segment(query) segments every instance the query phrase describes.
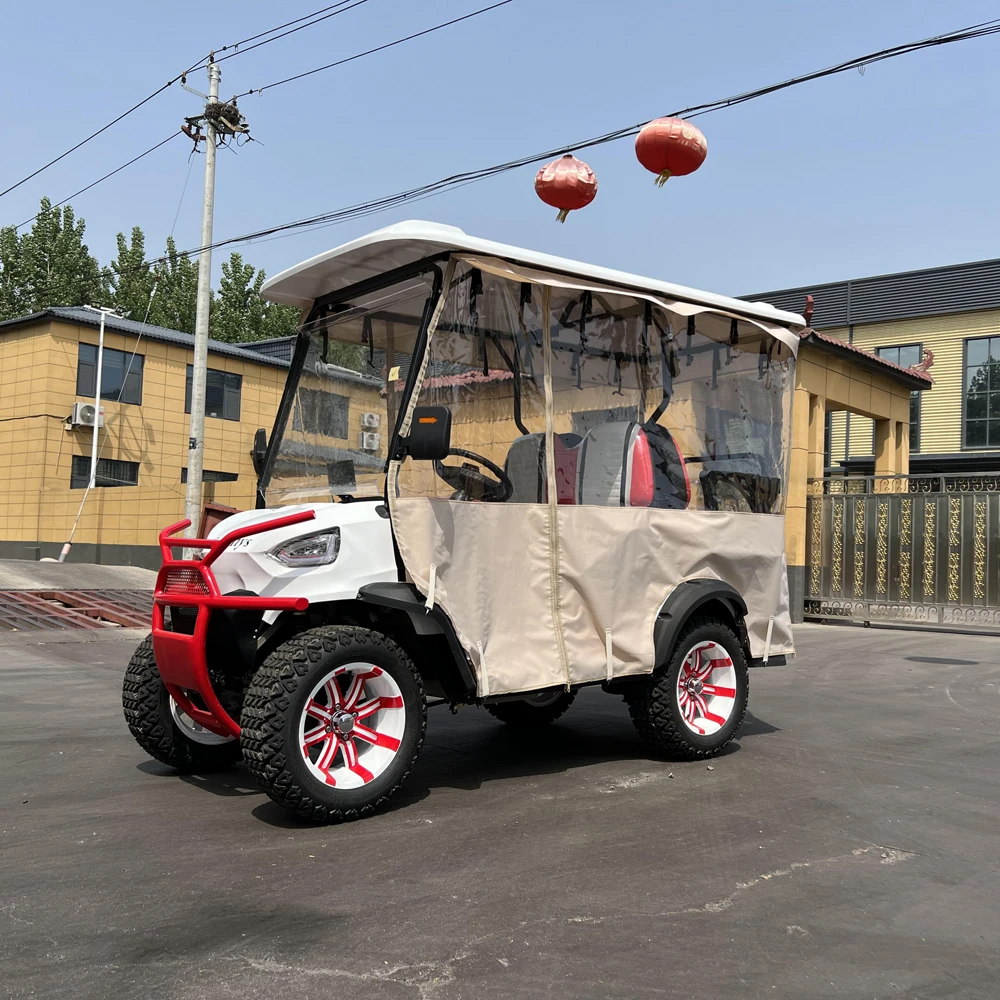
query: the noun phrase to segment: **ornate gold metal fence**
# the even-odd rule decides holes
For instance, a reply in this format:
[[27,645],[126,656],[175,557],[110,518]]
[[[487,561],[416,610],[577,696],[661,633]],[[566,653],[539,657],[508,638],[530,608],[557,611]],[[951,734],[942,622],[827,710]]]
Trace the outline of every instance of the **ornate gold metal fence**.
[[1000,476],[918,476],[896,477],[868,476],[816,479],[808,482],[807,530],[806,618],[846,618],[865,621],[893,621],[1000,628]]

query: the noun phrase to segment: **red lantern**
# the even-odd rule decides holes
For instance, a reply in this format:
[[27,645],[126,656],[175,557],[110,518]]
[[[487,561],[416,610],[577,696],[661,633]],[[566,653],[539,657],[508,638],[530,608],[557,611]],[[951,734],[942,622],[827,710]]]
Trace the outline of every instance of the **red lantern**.
[[570,211],[584,208],[594,200],[598,186],[596,175],[588,165],[570,154],[566,154],[541,168],[535,177],[535,189],[538,196],[543,202],[560,210],[557,218],[560,223],[564,222]]
[[661,118],[650,122],[641,129],[635,141],[635,150],[638,161],[647,169],[657,175],[656,184],[661,187],[671,175],[687,175],[702,166],[707,154],[707,141],[699,129],[683,119],[675,118]]

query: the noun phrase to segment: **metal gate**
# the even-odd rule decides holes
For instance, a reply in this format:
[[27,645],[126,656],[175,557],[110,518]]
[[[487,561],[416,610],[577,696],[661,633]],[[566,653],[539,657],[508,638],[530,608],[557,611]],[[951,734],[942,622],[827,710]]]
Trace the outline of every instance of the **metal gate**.
[[822,478],[808,482],[806,595],[804,613],[807,618],[845,618],[864,621],[893,621],[987,628],[1000,628],[1000,476],[984,477],[950,476],[867,477]]

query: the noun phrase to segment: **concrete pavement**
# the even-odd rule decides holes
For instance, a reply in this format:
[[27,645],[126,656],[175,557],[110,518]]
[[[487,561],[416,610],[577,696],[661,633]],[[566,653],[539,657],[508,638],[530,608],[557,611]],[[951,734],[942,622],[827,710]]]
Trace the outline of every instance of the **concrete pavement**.
[[92,590],[141,589],[152,590],[156,579],[156,571],[133,566],[119,566],[73,562],[64,563],[9,559],[0,559],[0,590]]
[[520,737],[478,710],[431,709],[426,748],[405,790],[386,814],[342,827],[314,828],[290,820],[255,788],[243,770],[209,778],[180,778],[142,755],[122,720],[118,690],[131,645],[125,639],[8,644],[0,651],[0,969],[12,997],[171,998],[470,998],[861,998],[995,998],[1000,938],[1000,722],[1000,669],[995,638],[803,625],[796,630],[800,655],[791,665],[752,671],[749,714],[738,745],[710,766],[657,761],[636,737],[620,699],[585,691],[563,720],[533,739]]

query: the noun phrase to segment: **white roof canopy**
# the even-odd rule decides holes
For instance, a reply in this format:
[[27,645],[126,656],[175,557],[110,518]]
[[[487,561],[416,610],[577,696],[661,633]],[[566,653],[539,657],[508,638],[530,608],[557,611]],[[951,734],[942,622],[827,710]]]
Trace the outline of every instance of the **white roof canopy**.
[[797,333],[806,326],[802,316],[780,310],[766,303],[752,303],[721,295],[470,236],[456,227],[421,221],[407,221],[381,229],[314,257],[282,272],[264,283],[261,294],[265,299],[299,308],[308,308],[316,298],[439,253],[453,251],[503,259],[546,271],[553,271],[602,284],[608,284],[660,297],[664,297],[788,328]]

